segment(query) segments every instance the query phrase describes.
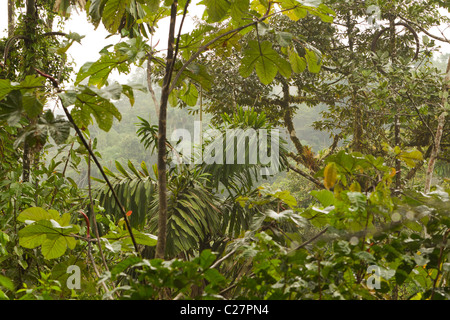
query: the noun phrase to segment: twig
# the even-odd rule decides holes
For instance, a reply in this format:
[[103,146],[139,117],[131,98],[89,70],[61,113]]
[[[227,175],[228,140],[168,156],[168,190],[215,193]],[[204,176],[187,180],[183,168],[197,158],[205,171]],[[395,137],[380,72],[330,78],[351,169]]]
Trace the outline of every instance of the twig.
[[416,112],[420,118],[422,122],[431,134],[433,138],[433,142],[434,144],[435,135],[433,131],[431,129],[428,124],[423,117],[423,116],[420,112],[415,102],[412,98],[408,92],[406,92],[408,98],[412,103],[412,105]]
[[318,180],[313,177],[307,173],[289,164],[289,169],[297,173],[303,177],[310,181],[319,187],[323,189],[325,189],[325,186]]
[[298,250],[306,246],[314,241],[320,237],[328,231],[328,227],[326,228],[310,239],[306,241],[290,251],[291,252]]
[[[94,231],[97,239],[97,243],[99,250],[100,256],[102,260],[104,266],[107,271],[109,271],[108,264],[107,266],[106,260],[103,253],[102,247],[97,224],[95,211],[94,208],[92,195],[91,174],[91,158],[89,155],[88,160],[88,188],[90,207],[90,211],[92,216],[92,220],[94,227]],[[90,140],[89,145],[91,148],[91,142]]]
[[[71,151],[72,151],[74,146],[74,142],[72,142],[70,150],[69,150],[67,158],[65,164],[62,174],[63,177],[65,177],[65,175],[68,165],[70,158]],[[53,204],[58,190],[57,187],[58,186],[55,186],[52,197],[50,204],[50,208]]]
[[398,17],[410,24],[412,24],[420,29],[420,31],[421,31],[430,37],[436,40],[438,40],[444,42],[450,43],[450,40],[444,37],[440,37],[432,34],[420,25],[416,23],[401,16]]
[[443,237],[443,239],[440,250],[440,253],[437,266],[438,266],[437,270],[438,270],[436,277],[434,280],[433,284],[432,293],[430,299],[433,300],[437,284],[438,279],[442,272],[442,267],[441,265],[445,247],[446,247],[447,241],[448,236],[450,232],[450,228],[448,229],[447,229]]
[[235,249],[231,251],[220,259],[215,262],[210,268],[213,269],[217,267],[217,266],[228,258],[235,253],[237,249]]

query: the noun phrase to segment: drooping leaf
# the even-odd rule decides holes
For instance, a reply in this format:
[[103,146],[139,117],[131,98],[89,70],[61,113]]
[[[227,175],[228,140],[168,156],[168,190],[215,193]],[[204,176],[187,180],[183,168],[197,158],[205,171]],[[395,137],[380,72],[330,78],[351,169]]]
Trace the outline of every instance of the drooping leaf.
[[126,11],[126,7],[130,4],[130,0],[108,0],[105,4],[103,11],[102,20],[105,27],[109,32],[113,34],[117,32],[118,30],[124,15]]
[[332,162],[325,167],[324,174],[324,183],[325,187],[329,190],[329,189],[333,188],[337,180],[337,175],[338,175],[336,163]]
[[22,98],[22,93],[18,90],[13,90],[8,94],[6,98],[0,101],[0,119],[6,120],[9,125],[13,125],[17,124],[20,120],[22,116],[23,109]]
[[312,50],[306,49],[306,56],[305,56],[308,66],[308,70],[312,73],[319,73],[321,69],[321,62],[317,54],[317,53]]
[[6,288],[7,289],[13,291],[15,288],[14,284],[12,280],[0,274],[0,287]]
[[412,150],[410,151],[404,151],[400,152],[397,156],[397,158],[405,162],[408,166],[412,168],[416,166],[417,162],[422,161],[423,159],[423,155],[420,151],[416,150]]
[[89,78],[88,84],[97,86],[99,88],[106,84],[109,76],[114,69],[125,61],[108,55],[103,55],[98,61],[94,62],[88,62],[83,65],[78,73],[76,78],[75,85],[79,84],[85,79]]
[[13,89],[14,91],[14,86],[12,86],[10,80],[4,79],[0,79],[0,101],[4,99]]
[[25,113],[31,118],[35,118],[41,114],[43,110],[44,106],[42,102],[38,99],[37,99],[35,95],[31,93],[26,93],[22,95],[22,105]]
[[100,129],[108,132],[111,128],[115,117],[119,121],[123,118],[115,105],[108,100],[100,96],[90,88],[85,88],[84,91],[77,95],[75,106],[71,113],[76,124],[81,128],[87,128],[92,122],[91,114],[93,115]]

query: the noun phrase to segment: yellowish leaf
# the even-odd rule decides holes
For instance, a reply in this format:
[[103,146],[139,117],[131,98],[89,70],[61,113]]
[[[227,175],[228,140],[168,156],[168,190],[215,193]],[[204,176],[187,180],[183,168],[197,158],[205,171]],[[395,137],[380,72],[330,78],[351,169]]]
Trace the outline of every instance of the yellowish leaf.
[[337,173],[338,175],[337,168],[337,167],[335,163],[331,162],[325,167],[324,174],[324,183],[325,187],[329,190],[329,189],[333,188],[336,183],[337,179]]

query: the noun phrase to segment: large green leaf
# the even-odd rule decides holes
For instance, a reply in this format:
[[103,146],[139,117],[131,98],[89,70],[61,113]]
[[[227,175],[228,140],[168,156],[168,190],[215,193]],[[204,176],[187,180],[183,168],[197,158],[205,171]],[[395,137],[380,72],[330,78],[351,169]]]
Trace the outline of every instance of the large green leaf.
[[310,192],[311,195],[318,199],[321,204],[325,207],[326,207],[330,206],[334,204],[334,193],[328,190],[324,190],[316,191],[318,190],[314,190]]
[[25,222],[33,222],[22,229],[18,232],[19,238],[19,244],[24,247],[32,249],[41,246],[42,253],[45,259],[54,259],[61,256],[66,252],[67,248],[74,249],[77,243],[76,239],[72,237],[72,234],[77,234],[80,230],[79,226],[75,225],[70,225],[70,213],[64,214],[61,218],[57,211],[53,210],[45,210],[41,208],[35,207],[24,210],[18,217],[18,221]]
[[321,69],[322,66],[321,59],[318,54],[318,53],[312,50],[306,49],[306,53],[305,57],[308,65],[308,70],[312,73],[319,73]]
[[284,11],[283,14],[289,17],[291,20],[296,21],[300,19],[302,19],[306,17],[308,12],[306,8],[299,3],[298,1],[294,0],[282,0],[280,1],[279,1],[282,8],[288,11]]
[[298,53],[293,48],[289,47],[288,48],[288,55],[290,63],[291,63],[292,69],[295,73],[300,73],[304,72],[307,66],[307,63],[304,57],[300,57]]
[[6,98],[0,101],[0,119],[6,120],[9,125],[13,125],[17,124],[20,120],[22,116],[23,109],[22,98],[22,94],[19,90],[15,90],[7,94]]
[[180,99],[184,101],[188,106],[195,106],[197,103],[199,95],[199,93],[196,87],[196,86],[191,83],[189,83],[186,90],[183,93],[180,97]]
[[241,62],[240,72],[243,77],[249,77],[255,68],[255,70],[261,82],[266,85],[270,84],[278,73],[287,78],[291,76],[292,69],[290,63],[281,57],[272,47],[272,43],[268,41],[259,42],[254,40],[250,40],[248,49],[244,51],[244,56]]
[[68,247],[74,247],[73,242],[77,241],[70,237],[66,237],[58,235],[48,235],[44,241],[42,242],[41,251],[45,259],[49,259],[48,260],[57,258],[63,255]]
[[22,105],[24,110],[29,117],[34,118],[35,118],[41,114],[43,110],[44,106],[40,100],[36,98],[35,94],[29,92],[22,95]]
[[59,232],[55,228],[54,229],[50,220],[40,220],[28,226],[27,226],[19,231],[19,244],[26,248],[35,248],[41,245],[46,240],[47,236],[55,235],[59,235]]
[[12,86],[10,80],[4,79],[0,79],[0,100],[3,100],[13,89],[14,91],[14,86]]
[[410,150],[408,151],[404,151],[400,152],[397,156],[397,158],[405,162],[408,166],[412,168],[416,166],[417,163],[423,160],[423,155],[420,151],[416,150]]
[[38,207],[32,207],[27,209],[26,209],[20,213],[17,219],[20,222],[24,222],[28,220],[35,221],[45,220],[49,220],[53,218],[53,216],[47,211],[42,208]]
[[95,85],[100,88],[107,83],[108,78],[110,74],[113,70],[125,61],[108,55],[103,55],[98,61],[94,62],[88,62],[83,65],[77,75],[75,85],[79,84],[85,79],[89,78],[88,85]]
[[211,23],[212,22],[217,22],[223,19],[226,15],[231,6],[231,5],[230,1],[226,0],[204,0],[199,4],[202,4],[206,6],[206,12]]
[[108,0],[105,5],[103,11],[102,20],[105,27],[109,32],[113,34],[117,32],[118,30],[124,15],[126,11],[126,7],[130,4],[130,0]]
[[77,99],[75,103],[75,107],[72,111],[72,117],[77,125],[82,128],[87,128],[92,122],[91,115],[93,115],[100,129],[105,131],[109,131],[113,125],[114,117],[120,121],[122,117],[115,105],[108,100],[99,96],[96,92],[89,88],[86,88],[83,92],[77,95]]
[[242,20],[245,14],[249,10],[250,6],[250,1],[248,0],[231,0],[231,17],[232,17],[234,21],[241,23],[246,20]]

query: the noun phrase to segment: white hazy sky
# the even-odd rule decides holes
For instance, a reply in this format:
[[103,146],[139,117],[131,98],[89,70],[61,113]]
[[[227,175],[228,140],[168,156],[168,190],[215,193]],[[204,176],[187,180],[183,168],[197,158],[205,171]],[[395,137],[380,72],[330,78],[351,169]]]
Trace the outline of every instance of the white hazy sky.
[[[78,15],[75,11],[67,23],[64,32],[75,32],[86,37],[82,39],[81,44],[75,43],[72,46],[69,50],[69,53],[76,62],[76,71],[86,62],[95,61],[99,58],[99,51],[109,44],[116,44],[119,40],[119,36],[111,37],[107,39],[108,33],[101,23],[96,31],[93,26],[87,21],[85,12],[81,12]],[[160,50],[167,48],[167,40],[167,36],[169,20],[167,19],[160,22],[158,32],[154,41],[156,44],[158,40],[157,36],[160,35],[161,39],[157,48]],[[202,14],[205,6],[193,6],[200,0],[194,0],[191,6],[191,12],[184,23],[183,32],[190,32],[193,28],[192,16]],[[6,35],[7,25],[7,0],[0,0],[0,37],[4,37]]]
[[[117,43],[119,37],[113,37],[106,39],[108,34],[101,24],[96,31],[93,26],[87,22],[85,12],[78,14],[73,14],[66,25],[65,32],[75,32],[85,36],[81,44],[75,43],[68,53],[75,59],[77,71],[85,62],[92,61],[98,60],[100,50],[107,45]],[[0,37],[5,37],[7,25],[7,0],[0,0]],[[165,49],[167,45],[166,35],[168,30],[168,19],[159,24],[159,30],[158,34],[161,35],[161,40],[158,46],[160,50]],[[194,0],[191,6],[191,12],[190,16],[197,15],[201,15],[205,6],[194,5],[200,0]],[[184,28],[185,32],[192,30],[193,26],[191,19],[187,19]],[[450,53],[450,45],[446,44],[442,44],[441,53]],[[445,31],[446,38],[450,38],[450,25]],[[433,33],[440,36],[439,31],[433,29]],[[153,42],[156,43],[157,39]]]

